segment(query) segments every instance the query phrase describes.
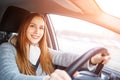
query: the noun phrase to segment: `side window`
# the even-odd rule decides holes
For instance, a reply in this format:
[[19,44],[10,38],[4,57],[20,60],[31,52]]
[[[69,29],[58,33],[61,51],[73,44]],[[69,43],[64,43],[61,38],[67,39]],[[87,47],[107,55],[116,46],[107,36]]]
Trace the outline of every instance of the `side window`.
[[119,34],[117,34],[100,26],[94,24],[81,20],[73,18],[57,15],[50,14],[50,15],[52,22],[53,25],[56,33],[59,46],[60,50],[67,51],[77,52],[78,53],[85,50],[85,51],[91,48],[99,46],[104,47],[109,44],[110,45],[115,42],[111,42],[113,41],[112,40],[116,41],[115,40],[119,42],[119,38],[118,40]]
[[[72,18],[58,15],[51,14],[49,15],[50,17],[55,30],[56,34],[59,47],[60,50],[70,52],[71,54],[71,52],[75,54],[79,54],[81,55],[90,49],[96,47],[104,47],[108,49],[108,50],[111,54],[112,58],[110,62],[108,63],[108,67],[115,69],[119,69],[120,71],[120,65],[118,64],[120,61],[118,57],[120,56],[120,35],[104,28],[100,26],[84,21],[83,21],[79,19]],[[111,64],[116,66],[109,66],[109,64],[111,65]]]

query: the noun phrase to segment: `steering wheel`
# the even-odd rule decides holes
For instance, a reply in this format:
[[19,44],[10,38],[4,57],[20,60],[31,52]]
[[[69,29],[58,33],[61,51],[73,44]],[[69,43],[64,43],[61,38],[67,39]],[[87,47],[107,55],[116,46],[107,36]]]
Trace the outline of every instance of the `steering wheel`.
[[81,69],[83,65],[95,55],[99,53],[106,52],[107,52],[107,49],[100,47],[96,47],[98,48],[93,48],[91,49],[81,56],[76,60],[68,67],[66,68],[66,72],[70,75],[73,80],[88,80],[86,79],[93,80],[103,80],[99,78],[101,77],[98,76],[102,69],[104,65],[103,66],[102,62],[99,64],[98,65],[95,71],[96,72],[84,71],[83,72],[81,71],[80,70],[81,74],[79,77],[75,78],[73,78],[73,74],[77,71]]

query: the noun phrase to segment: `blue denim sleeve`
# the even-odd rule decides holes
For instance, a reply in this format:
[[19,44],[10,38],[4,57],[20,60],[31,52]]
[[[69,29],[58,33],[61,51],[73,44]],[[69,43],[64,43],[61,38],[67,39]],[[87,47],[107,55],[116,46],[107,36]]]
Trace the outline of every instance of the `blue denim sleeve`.
[[0,45],[0,80],[42,80],[47,76],[34,76],[30,75],[32,76],[23,74],[20,73],[16,63],[16,51],[14,47],[15,46],[13,46],[9,43],[4,43]]

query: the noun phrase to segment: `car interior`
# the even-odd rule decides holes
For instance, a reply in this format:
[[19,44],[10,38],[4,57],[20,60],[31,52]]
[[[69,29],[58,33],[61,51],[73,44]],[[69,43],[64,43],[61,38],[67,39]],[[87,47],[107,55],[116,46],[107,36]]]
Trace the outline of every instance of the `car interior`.
[[[17,34],[17,31],[21,22],[24,18],[27,15],[32,12],[37,12],[45,15],[45,17],[47,21],[47,39],[48,45],[51,49],[52,48],[56,50],[59,50],[59,46],[57,41],[54,29],[49,20],[50,20],[49,14],[53,14],[65,16],[79,19],[79,14],[80,10],[75,6],[73,4],[66,0],[36,0],[37,1],[31,0],[3,0],[5,1],[0,1],[0,44],[4,42],[7,42],[10,37],[15,34]],[[107,67],[103,67],[103,68],[100,75],[103,80],[120,80],[120,72],[118,69],[118,71],[111,69]],[[57,66],[57,68],[65,69],[65,68],[61,66]]]

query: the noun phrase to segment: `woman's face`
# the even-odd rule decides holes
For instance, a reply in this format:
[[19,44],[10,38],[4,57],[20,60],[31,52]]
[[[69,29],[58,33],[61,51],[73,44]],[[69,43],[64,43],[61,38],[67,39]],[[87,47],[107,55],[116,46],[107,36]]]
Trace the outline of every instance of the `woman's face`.
[[27,35],[26,33],[28,39],[31,43],[32,44],[34,45],[38,44],[38,43],[41,39],[43,37],[44,31],[44,24],[45,26],[44,21],[41,17],[34,17],[30,23],[28,27],[27,32],[26,31]]

